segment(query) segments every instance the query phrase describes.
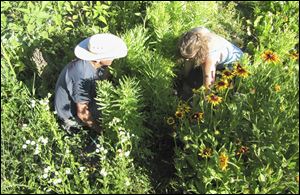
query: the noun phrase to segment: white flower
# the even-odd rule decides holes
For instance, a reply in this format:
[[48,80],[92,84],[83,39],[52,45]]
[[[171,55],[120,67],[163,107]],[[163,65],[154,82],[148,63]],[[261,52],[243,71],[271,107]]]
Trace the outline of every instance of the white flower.
[[27,148],[27,145],[25,144],[23,144],[22,148],[25,149]]
[[82,171],[86,168],[84,167],[79,167],[79,170]]
[[96,147],[99,148],[100,148],[100,144],[97,144]]
[[46,145],[48,142],[48,138],[44,138],[46,139],[42,139],[41,141],[43,145]]
[[100,149],[100,151],[104,151],[104,147],[102,146]]
[[70,168],[67,168],[65,171],[67,175],[71,174]]
[[129,179],[126,179],[125,185],[128,186],[130,185],[130,183]]
[[105,149],[103,152],[105,154],[109,153],[107,152],[109,151]]
[[38,148],[36,148],[34,154],[35,155],[39,154],[39,152],[40,152]]
[[31,141],[31,145],[35,145],[37,143],[35,141]]
[[53,181],[53,185],[54,185],[58,184],[62,182],[63,181],[59,178],[60,179],[56,179]]
[[36,103],[36,101],[34,100],[29,101],[31,102],[31,107],[34,108]]
[[100,172],[100,174],[104,177],[108,176],[107,175],[107,173],[105,169],[103,167]]
[[129,156],[130,152],[131,151],[127,151],[127,153],[126,151],[124,155],[127,157]]
[[96,149],[96,153],[99,153],[101,151],[98,149]]
[[55,175],[58,176],[60,174],[56,171],[55,170]]
[[101,159],[99,160],[103,161],[107,158],[104,156],[103,156],[99,158]]
[[26,140],[26,144],[30,144],[32,142],[30,140]]
[[48,174],[44,173],[43,176],[43,177],[45,180],[48,176]]
[[57,111],[55,111],[52,113],[56,115],[57,113]]
[[40,104],[45,106],[48,105],[49,101],[47,100],[39,100],[39,102]]
[[23,124],[22,127],[22,129],[24,129],[28,127],[28,125],[27,124]]
[[44,167],[44,172],[47,173],[51,170],[51,167],[49,166],[45,168]]

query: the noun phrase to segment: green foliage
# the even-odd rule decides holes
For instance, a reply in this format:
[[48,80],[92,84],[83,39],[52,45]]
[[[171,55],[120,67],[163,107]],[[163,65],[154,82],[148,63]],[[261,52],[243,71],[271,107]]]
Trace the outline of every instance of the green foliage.
[[[107,1],[99,2],[10,2],[6,1],[1,3],[1,182],[1,193],[84,193],[88,194],[109,193],[224,193],[299,193],[299,63],[298,59],[299,31],[299,3],[279,1],[265,2],[253,1],[239,2],[121,2]],[[72,48],[86,37],[100,32],[111,32],[120,36],[128,45],[128,56],[115,61],[110,70],[114,76],[111,81],[98,81],[97,86],[97,101],[100,107],[100,120],[104,131],[102,135],[97,135],[83,128],[79,133],[71,136],[61,129],[52,110],[51,99],[57,77],[62,67],[75,57]],[[185,102],[176,97],[176,84],[181,65],[178,61],[177,44],[178,40],[183,33],[196,26],[204,26],[221,35],[242,48],[246,53],[239,63],[248,76],[235,75],[231,82],[232,86],[220,91],[217,86],[221,72],[211,92],[223,99],[216,106],[211,103],[208,94],[202,88],[194,89],[192,98]]]

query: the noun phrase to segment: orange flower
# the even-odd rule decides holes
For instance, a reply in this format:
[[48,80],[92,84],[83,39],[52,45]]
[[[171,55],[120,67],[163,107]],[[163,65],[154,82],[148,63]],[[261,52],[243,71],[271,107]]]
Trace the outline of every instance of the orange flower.
[[212,103],[214,106],[217,105],[222,102],[222,97],[216,96],[218,95],[211,94],[207,96],[208,102]]
[[221,155],[219,157],[219,165],[222,171],[226,170],[228,165],[228,157],[225,153],[221,153]]
[[275,63],[279,61],[279,58],[277,54],[270,50],[266,50],[261,56],[264,61],[267,62],[275,62]]

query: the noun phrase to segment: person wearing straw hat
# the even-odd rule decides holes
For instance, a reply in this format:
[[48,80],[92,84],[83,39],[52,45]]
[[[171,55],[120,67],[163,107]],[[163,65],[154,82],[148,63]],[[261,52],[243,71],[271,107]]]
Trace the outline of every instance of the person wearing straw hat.
[[56,83],[54,104],[58,117],[62,123],[62,127],[69,133],[73,132],[83,126],[86,126],[98,132],[101,132],[100,124],[98,120],[99,114],[95,100],[96,92],[96,80],[100,80],[107,79],[108,68],[112,63],[114,59],[125,57],[127,54],[127,46],[121,38],[109,33],[104,33],[100,34],[97,34],[87,38],[80,42],[75,48],[74,53],[77,58],[71,62],[62,70]]

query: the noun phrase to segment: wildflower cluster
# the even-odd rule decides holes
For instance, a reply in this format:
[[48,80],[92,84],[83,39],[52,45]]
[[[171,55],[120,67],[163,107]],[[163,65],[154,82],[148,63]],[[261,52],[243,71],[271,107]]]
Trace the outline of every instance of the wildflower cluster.
[[280,61],[280,60],[277,54],[270,50],[267,50],[261,54],[262,59],[266,62],[271,63],[271,62],[276,63]]

